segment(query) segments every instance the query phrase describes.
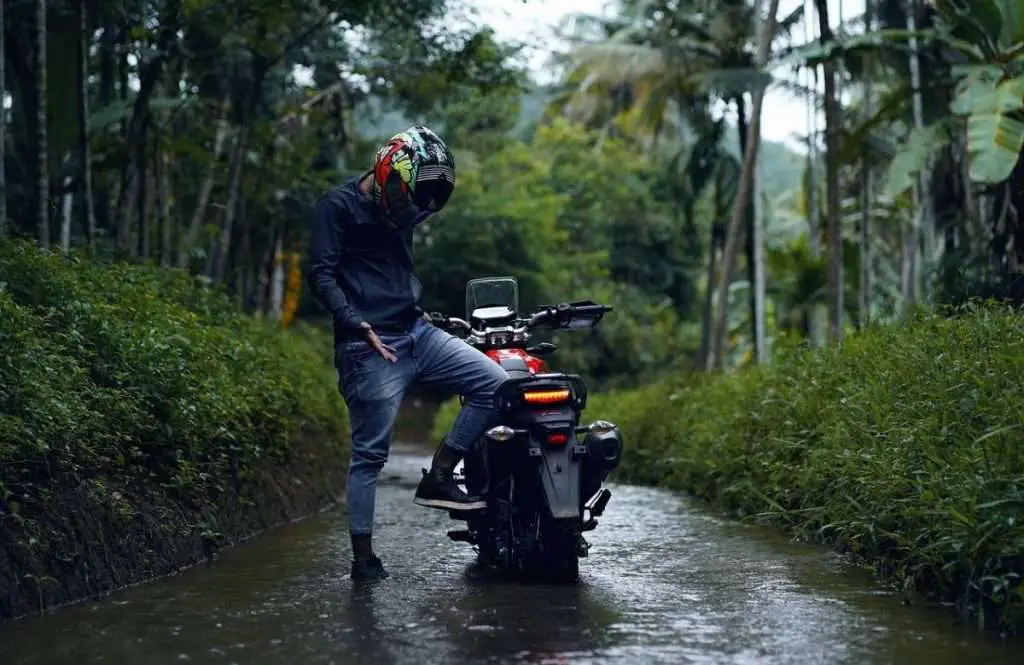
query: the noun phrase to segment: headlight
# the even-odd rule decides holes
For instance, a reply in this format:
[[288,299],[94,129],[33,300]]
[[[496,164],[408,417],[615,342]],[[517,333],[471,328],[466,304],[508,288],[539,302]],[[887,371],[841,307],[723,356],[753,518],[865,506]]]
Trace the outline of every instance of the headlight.
[[503,346],[508,344],[510,335],[506,332],[499,332],[497,333],[489,333],[487,337],[487,344],[493,346]]

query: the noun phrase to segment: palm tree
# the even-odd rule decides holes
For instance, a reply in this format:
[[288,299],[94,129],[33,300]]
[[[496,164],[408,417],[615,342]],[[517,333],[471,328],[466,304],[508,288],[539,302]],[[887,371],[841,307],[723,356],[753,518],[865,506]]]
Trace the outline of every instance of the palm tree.
[[[839,175],[839,140],[841,125],[837,95],[836,64],[833,59],[825,60],[823,68],[825,95],[824,99],[826,131],[826,176],[827,230],[829,241],[829,260],[830,319],[831,337],[836,341],[842,341],[844,326],[842,243],[842,223]],[[827,0],[815,0],[819,24],[819,32],[822,43],[827,45],[834,40],[829,19]]]
[[[722,265],[717,284],[717,309],[714,325],[714,332],[705,365],[708,372],[723,364],[726,335],[726,318],[728,303],[728,289],[741,220],[750,204],[757,155],[760,143],[760,131],[761,109],[766,88],[763,84],[756,88],[753,95],[751,120],[745,145],[747,149],[743,156],[738,193],[726,234]],[[767,17],[759,34],[757,54],[755,64],[758,70],[763,70],[769,62],[771,47],[776,31],[779,0],[770,0]],[[759,18],[761,4],[758,0],[754,14],[755,18]],[[750,280],[752,287],[755,280]]]
[[[577,47],[569,54],[567,82],[574,87],[560,100],[564,108],[575,109],[585,121],[610,123],[627,113],[636,126],[648,132],[653,144],[668,133],[679,139],[706,135],[713,125],[709,111],[716,99],[735,107],[740,155],[746,155],[750,114],[745,95],[749,89],[772,79],[757,68],[751,50],[761,18],[745,0],[713,0],[709,2],[669,2],[644,0],[624,3],[622,15],[610,20],[575,16]],[[756,285],[755,209],[751,200],[744,211],[748,281]],[[756,289],[749,290],[753,340],[763,340],[762,322]],[[788,34],[804,15],[801,6],[778,22],[777,34]],[[717,237],[714,233],[709,248],[709,263],[714,263]],[[763,349],[757,349],[756,357],[761,358]]]

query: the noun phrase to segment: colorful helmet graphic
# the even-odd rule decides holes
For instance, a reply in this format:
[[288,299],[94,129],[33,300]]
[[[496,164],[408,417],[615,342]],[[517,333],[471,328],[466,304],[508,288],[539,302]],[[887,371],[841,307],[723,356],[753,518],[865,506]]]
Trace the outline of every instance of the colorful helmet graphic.
[[415,218],[414,223],[419,223],[444,207],[453,192],[455,181],[455,164],[453,156],[442,139],[427,127],[416,125],[392,137],[377,151],[374,167],[373,197],[386,217],[393,219],[396,215],[408,212],[411,206]]

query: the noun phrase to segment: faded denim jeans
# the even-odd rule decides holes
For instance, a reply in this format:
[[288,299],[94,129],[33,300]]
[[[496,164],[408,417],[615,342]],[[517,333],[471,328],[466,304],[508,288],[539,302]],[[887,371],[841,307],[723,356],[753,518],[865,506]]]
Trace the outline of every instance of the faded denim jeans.
[[447,437],[447,445],[465,453],[472,449],[492,421],[495,409],[493,394],[509,376],[499,365],[458,338],[419,319],[409,334],[400,335],[380,335],[381,340],[395,349],[398,360],[393,363],[383,358],[363,339],[347,341],[335,350],[335,363],[339,378],[339,387],[348,407],[352,440],[347,492],[350,533],[355,534],[371,534],[373,529],[376,483],[379,472],[387,461],[393,428],[405,391],[413,382],[448,393],[465,395],[466,401]]

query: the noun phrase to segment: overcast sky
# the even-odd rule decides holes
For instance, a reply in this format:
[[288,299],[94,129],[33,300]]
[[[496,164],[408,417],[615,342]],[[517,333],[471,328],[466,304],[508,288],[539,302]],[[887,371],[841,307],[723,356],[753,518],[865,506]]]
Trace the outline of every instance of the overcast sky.
[[[602,14],[608,0],[496,0],[469,0],[476,7],[480,19],[493,27],[499,36],[529,43],[531,68],[540,79],[544,79],[546,58],[553,47],[561,47],[555,36],[555,29],[565,17],[577,13]],[[763,136],[767,139],[786,142],[796,149],[800,147],[791,140],[794,134],[806,134],[808,127],[808,109],[804,101],[780,90],[769,90],[763,109],[762,126]],[[839,23],[840,5],[846,21],[864,11],[864,0],[829,0],[830,18],[833,27]],[[802,4],[804,0],[780,0],[780,16],[784,16]],[[795,37],[802,41],[803,30],[798,28]],[[823,119],[819,119],[819,127],[823,125]]]

